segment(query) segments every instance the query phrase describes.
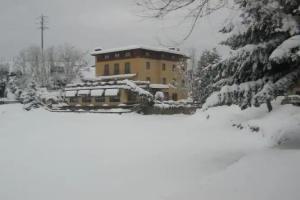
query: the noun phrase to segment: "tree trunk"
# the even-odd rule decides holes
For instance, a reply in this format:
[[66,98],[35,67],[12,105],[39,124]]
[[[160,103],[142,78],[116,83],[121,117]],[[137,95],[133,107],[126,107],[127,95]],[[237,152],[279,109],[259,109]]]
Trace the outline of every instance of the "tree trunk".
[[272,107],[271,100],[268,98],[266,102],[268,110],[268,112],[271,112],[272,111]]

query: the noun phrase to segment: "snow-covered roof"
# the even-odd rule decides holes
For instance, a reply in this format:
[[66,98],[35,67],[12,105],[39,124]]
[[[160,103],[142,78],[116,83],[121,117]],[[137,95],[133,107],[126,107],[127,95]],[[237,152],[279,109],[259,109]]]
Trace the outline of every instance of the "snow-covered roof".
[[129,89],[131,88],[127,85],[107,85],[103,86],[89,86],[79,87],[69,88],[65,88],[65,91],[74,90],[93,90],[104,89],[102,90],[107,89]]
[[73,84],[69,84],[65,89],[64,88],[65,92],[69,91],[89,90],[87,91],[94,90],[100,90],[115,89],[120,90],[118,89],[123,89],[130,90],[140,95],[149,97],[153,97],[153,95],[149,92],[142,88],[148,87],[146,86],[149,84],[144,84],[149,82],[141,82],[141,83],[145,85],[137,85],[134,81],[125,79],[125,80],[116,81],[98,82],[92,82]]
[[78,90],[78,95],[89,95],[90,94],[90,90],[84,90],[80,89],[82,90]]
[[119,89],[106,89],[105,92],[105,96],[117,96],[119,93]]
[[99,76],[92,78],[91,77],[83,79],[85,81],[99,81],[114,80],[124,79],[128,79],[132,78],[136,76],[136,74],[121,74],[117,75],[103,76]]
[[139,93],[137,94],[147,96],[149,97],[153,97],[153,95],[152,94],[141,87],[137,85],[137,84],[132,81],[128,80],[122,80],[124,81],[119,81],[123,83],[124,83],[130,87],[130,91],[131,90],[134,92]]
[[149,87],[155,89],[166,89],[170,88],[169,85],[163,84],[150,84]]
[[[108,53],[118,52],[131,50],[138,49],[151,50],[149,51],[163,52],[168,53],[175,54],[187,57],[185,54],[179,51],[171,49],[160,47],[154,47],[139,45],[133,45],[129,46],[117,48],[113,48],[104,50],[95,51],[91,52],[91,55],[95,56],[98,55]],[[174,49],[176,49],[175,47]]]
[[87,81],[101,81],[110,80],[123,79],[127,79],[132,78],[136,76],[136,74],[118,74],[118,75],[102,76],[97,76],[96,78],[90,79],[84,79]]
[[103,89],[93,89],[95,90],[91,90],[91,96],[102,96],[104,91]]
[[66,91],[65,94],[66,97],[75,97],[77,93],[77,90],[68,90],[70,91]]

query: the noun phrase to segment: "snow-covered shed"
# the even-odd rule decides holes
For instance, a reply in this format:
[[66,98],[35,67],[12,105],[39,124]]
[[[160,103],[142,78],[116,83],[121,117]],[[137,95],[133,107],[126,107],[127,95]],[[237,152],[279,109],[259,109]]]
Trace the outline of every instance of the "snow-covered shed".
[[86,106],[105,107],[110,107],[129,106],[141,103],[142,102],[153,99],[153,95],[145,89],[150,87],[146,82],[137,82],[129,80],[122,80],[118,81],[90,81],[83,83],[69,84],[65,89],[65,101],[71,106],[78,106],[82,107]]

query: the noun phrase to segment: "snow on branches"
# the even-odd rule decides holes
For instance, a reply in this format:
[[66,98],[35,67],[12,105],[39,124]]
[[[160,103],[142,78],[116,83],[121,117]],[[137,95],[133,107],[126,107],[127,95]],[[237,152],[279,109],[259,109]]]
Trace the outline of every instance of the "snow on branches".
[[278,0],[268,0],[264,1],[258,0],[244,0],[242,1],[236,1],[240,7],[242,14],[240,15],[242,28],[240,31],[236,30],[238,26],[235,24],[231,24],[231,28],[224,32],[231,34],[229,38],[223,43],[231,47],[235,52],[228,58],[220,62],[214,66],[214,70],[218,72],[214,79],[214,84],[215,92],[206,100],[205,107],[220,105],[238,104],[241,108],[246,108],[253,105],[257,106],[263,103],[269,102],[277,96],[285,94],[288,89],[300,76],[299,68],[300,62],[300,39],[299,35],[300,31],[300,13],[295,11],[300,7],[300,2],[295,0],[282,1]]
[[293,61],[300,59],[300,35],[296,35],[296,36],[291,37],[285,41],[273,51],[270,57],[270,60],[279,64],[287,60],[287,59],[291,59]]

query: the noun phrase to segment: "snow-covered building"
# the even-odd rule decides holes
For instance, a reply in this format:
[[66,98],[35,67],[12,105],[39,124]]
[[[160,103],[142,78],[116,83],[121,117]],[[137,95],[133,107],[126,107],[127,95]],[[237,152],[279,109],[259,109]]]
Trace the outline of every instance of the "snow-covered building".
[[127,79],[135,81],[144,81],[149,82],[149,90],[154,96],[156,92],[163,92],[166,99],[178,100],[187,98],[186,76],[187,70],[187,62],[188,57],[175,48],[157,48],[142,46],[130,46],[126,47],[104,50],[100,48],[94,49],[96,50],[90,54],[95,56],[95,67],[96,79],[101,80],[118,80]]
[[[131,46],[122,48],[106,50],[96,49],[90,54],[95,56],[96,65],[92,70],[85,70],[81,72],[81,78],[84,83],[67,85],[65,89],[65,98],[67,103],[71,106],[111,107],[128,106],[139,104],[147,99],[153,100],[157,93],[163,94],[163,100],[181,100],[187,98],[186,75],[187,62],[188,57],[176,49],[170,49],[154,48],[139,46]],[[90,74],[93,72],[94,76]]]

